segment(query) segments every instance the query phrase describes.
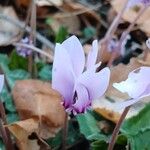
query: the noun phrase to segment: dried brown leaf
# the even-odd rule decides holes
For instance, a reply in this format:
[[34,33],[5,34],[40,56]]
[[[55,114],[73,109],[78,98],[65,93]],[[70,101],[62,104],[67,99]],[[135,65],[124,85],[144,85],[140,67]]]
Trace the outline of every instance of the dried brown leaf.
[[18,111],[19,115],[22,120],[26,119],[35,118],[39,120],[39,125],[40,123],[39,130],[40,130],[39,135],[40,137],[45,138],[53,137],[63,125],[65,116],[65,112],[63,107],[61,104],[61,97],[58,92],[57,92],[51,88],[50,83],[43,82],[38,80],[24,80],[20,81],[17,81],[17,82],[13,90],[13,96],[17,111]]
[[[7,20],[6,20],[2,18],[1,20],[0,18],[0,46],[3,46],[11,44],[14,42],[19,40],[20,39],[19,32],[20,34],[20,29],[15,25]],[[6,7],[0,6],[0,13],[3,15],[11,17],[13,19],[18,20],[18,18],[15,11],[14,11],[13,7],[9,6]]]
[[38,132],[38,128],[39,124],[38,120],[34,119],[27,119],[27,120],[16,122],[6,127],[8,127],[8,128],[13,134],[17,140],[17,143],[20,150],[28,150],[26,149],[33,150],[40,150],[40,147],[37,142],[38,142],[37,139],[33,140],[29,139],[29,137],[32,133],[36,133]]

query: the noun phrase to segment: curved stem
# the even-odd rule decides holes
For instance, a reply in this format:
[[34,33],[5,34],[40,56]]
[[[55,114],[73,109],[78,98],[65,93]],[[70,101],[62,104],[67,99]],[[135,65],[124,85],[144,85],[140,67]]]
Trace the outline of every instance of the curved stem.
[[126,9],[128,2],[128,0],[126,0],[124,5],[122,9],[118,14],[115,19],[114,19],[107,32],[105,36],[105,39],[109,39],[110,38],[113,33],[114,35],[114,33],[116,30],[118,26],[120,20],[123,14]]
[[68,114],[66,112],[65,117],[63,130],[63,134],[62,145],[62,150],[66,150],[66,143],[67,139],[68,127]]
[[53,60],[53,56],[47,53],[36,47],[35,46],[22,43],[13,43],[14,47],[15,46],[25,47],[30,49],[43,55],[47,57],[51,60]]
[[119,123],[117,123],[112,135],[111,140],[108,147],[108,150],[113,150],[113,148],[115,144],[116,139],[119,132],[120,126],[121,128],[122,123],[124,120],[131,106],[129,106],[125,108],[118,122]]
[[127,29],[122,35],[119,42],[118,47],[118,52],[121,48],[122,43],[126,37],[130,32],[134,26],[137,21],[146,10],[147,10],[148,6],[144,6],[139,12],[138,14],[133,21],[129,26]]

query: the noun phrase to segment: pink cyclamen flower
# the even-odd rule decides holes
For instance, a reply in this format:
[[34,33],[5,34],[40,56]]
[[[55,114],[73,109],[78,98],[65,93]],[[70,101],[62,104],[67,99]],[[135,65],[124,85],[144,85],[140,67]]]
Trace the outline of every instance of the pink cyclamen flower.
[[142,4],[146,6],[149,6],[150,4],[150,0],[129,0],[128,3],[127,8],[130,8],[140,4]]
[[4,83],[4,75],[0,75],[0,91],[1,93]]
[[119,103],[120,106],[125,107],[132,105],[137,102],[142,98],[150,95],[150,67],[143,67],[145,66],[141,67],[129,73],[127,80],[123,81],[119,83],[114,83],[113,86],[114,87],[118,90],[124,93],[127,93],[131,98],[131,100],[129,100]]
[[[23,47],[24,46],[17,46],[16,48],[16,52],[19,53],[17,54],[23,57],[27,57],[27,56],[31,55],[32,51],[31,49]],[[32,45],[32,42],[28,37],[24,37],[26,38],[21,39],[20,43],[27,44],[31,45],[30,44]]]
[[105,68],[100,71],[101,72],[96,72],[98,65],[95,65],[97,57],[98,49],[98,43],[95,39],[92,44],[92,49],[89,53],[86,63],[85,62],[85,57],[84,52],[82,46],[80,42],[76,36],[72,36],[66,40],[61,44],[56,44],[55,51],[52,73],[52,88],[58,91],[63,97],[63,104],[67,112],[73,112],[74,114],[86,112],[84,111],[91,106],[91,101],[94,99],[99,97],[103,95],[107,88],[109,83],[110,73],[110,72],[109,68]]

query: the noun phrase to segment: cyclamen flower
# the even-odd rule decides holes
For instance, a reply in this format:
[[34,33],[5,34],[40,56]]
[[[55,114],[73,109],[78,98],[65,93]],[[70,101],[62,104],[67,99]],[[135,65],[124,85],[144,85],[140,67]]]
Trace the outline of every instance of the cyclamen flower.
[[146,6],[149,6],[150,4],[150,0],[129,0],[127,7],[128,8],[130,8],[140,4],[142,4]]
[[81,113],[85,113],[86,109],[90,107],[93,99],[98,98],[103,95],[107,88],[109,83],[110,73],[110,72],[109,68],[105,68],[100,71],[101,72],[96,72],[98,65],[99,64],[95,65],[97,57],[98,49],[98,44],[96,40],[92,42],[92,49],[89,53],[86,63],[85,62],[85,57],[84,52],[82,46],[80,42],[76,36],[72,36],[66,40],[61,44],[56,44],[55,51],[52,73],[52,88],[58,91],[63,97],[63,104],[67,112],[73,112],[73,114]]
[[[32,52],[32,50],[31,49],[20,46],[18,46],[17,45],[16,50],[18,54],[19,55],[25,57],[29,56]],[[32,42],[28,37],[24,37],[26,38],[21,39],[20,43],[27,44],[32,44]]]
[[150,95],[150,67],[141,67],[129,73],[127,80],[123,81],[119,83],[114,83],[113,86],[114,87],[118,90],[124,93],[127,93],[131,98],[131,100],[128,100],[121,103],[118,105],[125,107],[132,105],[137,102],[142,98]]
[[[108,51],[111,52],[116,51],[118,48],[119,40],[115,39],[117,38],[113,38],[109,41],[108,46]],[[129,39],[130,41],[131,37],[132,36],[128,35],[126,37],[122,42],[121,46],[120,53],[122,56],[125,55],[126,48],[125,47]]]

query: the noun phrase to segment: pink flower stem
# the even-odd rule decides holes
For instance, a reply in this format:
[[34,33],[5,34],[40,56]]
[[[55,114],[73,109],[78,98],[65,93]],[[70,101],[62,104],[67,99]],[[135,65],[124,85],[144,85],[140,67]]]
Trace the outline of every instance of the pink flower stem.
[[68,114],[66,112],[65,117],[63,131],[62,147],[62,150],[66,150],[67,134],[68,132]]
[[107,32],[104,39],[106,39],[106,40],[111,38],[112,34],[113,35],[117,28],[121,18],[123,14],[126,9],[128,2],[128,0],[126,0],[124,5],[122,9],[118,14],[115,19],[114,19],[112,23],[107,31]]
[[108,150],[113,150],[117,136],[119,132],[119,130],[128,112],[131,106],[129,106],[125,108],[117,124],[116,125],[112,135],[111,139],[109,143]]

